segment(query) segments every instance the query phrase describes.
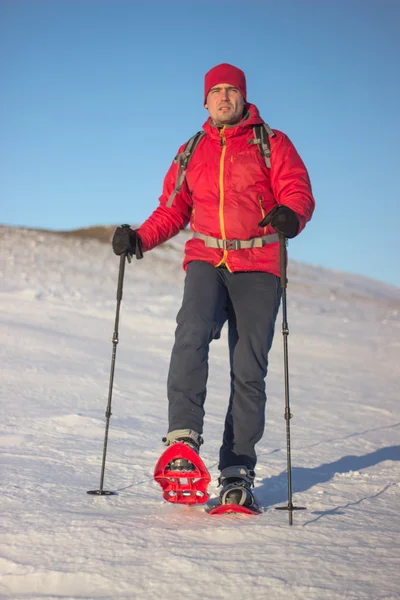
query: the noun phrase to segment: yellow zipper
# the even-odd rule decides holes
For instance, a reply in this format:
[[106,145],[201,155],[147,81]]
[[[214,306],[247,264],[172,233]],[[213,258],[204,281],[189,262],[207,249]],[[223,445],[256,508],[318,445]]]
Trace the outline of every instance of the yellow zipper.
[[[221,144],[222,148],[221,156],[220,160],[219,181],[220,193],[219,214],[221,234],[223,239],[226,239],[224,216],[223,210],[224,208],[224,163],[226,151],[226,144],[225,127],[222,127],[220,131]],[[220,266],[224,264],[228,267],[227,262],[227,258],[228,254],[227,250],[224,250],[222,260],[215,266]]]
[[[265,211],[263,206],[262,203],[262,199],[263,199],[261,194],[259,194],[258,197],[259,202],[262,216],[262,219],[264,219],[265,215]],[[266,231],[267,227],[265,227],[263,228],[264,234],[266,234]]]
[[197,231],[196,227],[195,226],[195,207],[193,207],[192,210],[192,214],[191,227],[193,231]]

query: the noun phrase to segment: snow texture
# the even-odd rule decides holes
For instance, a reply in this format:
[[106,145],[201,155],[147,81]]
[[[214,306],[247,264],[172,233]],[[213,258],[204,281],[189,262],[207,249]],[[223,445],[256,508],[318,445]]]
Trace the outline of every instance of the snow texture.
[[[110,497],[87,496],[86,490],[99,488],[112,349],[119,261],[108,245],[94,239],[1,226],[0,334],[1,338],[1,482],[0,599],[187,599],[264,598],[270,600],[393,600],[400,597],[399,492],[400,290],[378,282],[296,263],[290,264],[288,293],[289,351],[294,502],[308,509],[294,514],[294,525],[289,527],[287,513],[273,510],[287,501],[286,445],[284,411],[283,360],[280,314],[270,359],[266,432],[259,446],[255,492],[264,512],[258,517],[230,516],[212,517],[201,507],[174,506],[163,501],[152,474],[167,427],[166,378],[184,277],[181,265],[186,232],[126,267],[117,354],[104,488],[118,492]],[[212,475],[211,495],[217,497],[217,460],[229,387],[226,331],[212,346],[202,456]]]

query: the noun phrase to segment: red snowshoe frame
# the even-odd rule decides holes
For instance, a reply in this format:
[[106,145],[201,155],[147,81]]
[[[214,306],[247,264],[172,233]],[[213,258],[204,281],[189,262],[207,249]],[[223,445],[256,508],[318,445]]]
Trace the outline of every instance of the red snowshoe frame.
[[221,504],[210,510],[209,513],[210,515],[231,514],[259,515],[261,512],[257,507],[250,508],[243,506],[235,504]]
[[[203,462],[197,453],[184,443],[176,442],[168,447],[160,457],[155,467],[154,474],[154,478],[160,485],[163,491],[163,497],[166,501],[179,504],[202,504],[207,502],[209,498],[207,488],[211,478],[209,473]],[[189,461],[195,466],[193,471],[172,470],[167,466],[174,460],[183,458]]]

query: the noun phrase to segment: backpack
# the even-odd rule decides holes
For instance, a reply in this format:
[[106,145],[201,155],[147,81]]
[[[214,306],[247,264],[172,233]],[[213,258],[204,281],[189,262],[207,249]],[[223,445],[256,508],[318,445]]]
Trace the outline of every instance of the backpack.
[[[176,195],[180,190],[185,179],[189,162],[197,146],[206,133],[204,131],[200,131],[193,135],[186,144],[182,152],[177,155],[173,161],[179,164],[177,177],[174,190],[170,195],[166,205],[168,208],[172,206],[173,201]],[[250,140],[250,143],[258,145],[262,156],[264,157],[266,165],[268,169],[271,167],[271,153],[269,137],[273,137],[276,135],[271,128],[265,123],[253,126],[254,140]]]

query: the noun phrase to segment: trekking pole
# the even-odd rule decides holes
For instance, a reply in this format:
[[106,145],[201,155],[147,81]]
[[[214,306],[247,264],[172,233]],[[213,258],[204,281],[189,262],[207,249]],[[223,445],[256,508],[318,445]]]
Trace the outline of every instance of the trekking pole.
[[[105,436],[104,440],[102,464],[100,483],[100,488],[96,490],[87,491],[88,494],[95,495],[116,495],[116,492],[104,490],[103,488],[106,458],[108,438],[108,434],[111,414],[111,406],[115,366],[116,352],[118,341],[118,333],[120,306],[121,304],[126,259],[131,263],[131,258],[129,252],[120,256],[119,274],[118,278],[117,297],[117,301],[114,331],[112,340],[113,346],[111,366],[109,385],[109,391],[107,408],[105,413],[106,419]],[[129,228],[129,225],[124,225],[121,227],[125,227]]]
[[287,510],[289,515],[289,525],[293,525],[293,510],[305,510],[305,507],[294,506],[292,500],[292,484],[291,461],[290,420],[293,416],[290,411],[289,388],[288,346],[288,339],[289,331],[287,319],[287,252],[286,248],[287,242],[286,238],[281,234],[279,235],[280,247],[280,274],[282,293],[282,328],[284,355],[284,369],[285,391],[285,413],[284,417],[286,422],[287,467],[288,493],[288,502],[287,506],[276,507],[277,510]]

